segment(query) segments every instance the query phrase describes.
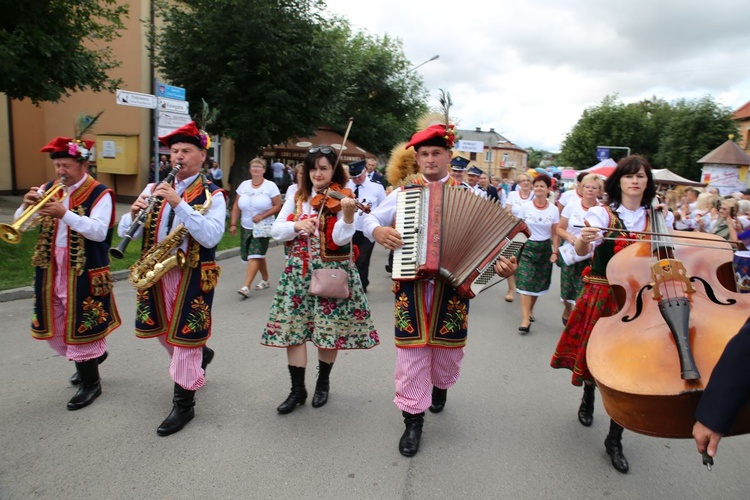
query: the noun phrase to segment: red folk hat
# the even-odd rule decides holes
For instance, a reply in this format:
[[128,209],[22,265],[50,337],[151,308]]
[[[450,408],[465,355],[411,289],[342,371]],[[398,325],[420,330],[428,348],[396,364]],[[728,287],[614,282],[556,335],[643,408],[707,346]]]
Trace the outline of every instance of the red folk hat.
[[177,143],[187,143],[192,144],[203,150],[210,148],[210,139],[207,133],[198,129],[194,121],[190,122],[166,135],[158,138],[161,143],[169,147]]
[[40,152],[50,153],[51,159],[62,158],[72,158],[78,161],[84,161],[90,159],[91,149],[95,142],[91,140],[83,140],[66,137],[56,137],[40,150]]
[[455,140],[454,125],[435,124],[413,135],[410,141],[405,148],[406,149],[413,146],[416,151],[422,146],[436,146],[448,148],[452,148]]

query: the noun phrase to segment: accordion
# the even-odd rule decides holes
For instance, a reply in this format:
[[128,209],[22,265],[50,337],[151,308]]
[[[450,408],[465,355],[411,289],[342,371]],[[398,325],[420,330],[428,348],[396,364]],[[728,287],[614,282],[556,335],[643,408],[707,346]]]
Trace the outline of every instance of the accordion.
[[400,281],[418,280],[436,276],[456,288],[459,295],[465,298],[473,298],[484,289],[495,274],[494,265],[501,256],[510,257],[519,253],[530,234],[526,224],[520,219],[508,213],[500,203],[477,196],[474,192],[464,187],[446,185],[440,182],[432,182],[425,186],[408,186],[398,193],[395,228],[401,235],[404,245],[394,251],[392,279]]

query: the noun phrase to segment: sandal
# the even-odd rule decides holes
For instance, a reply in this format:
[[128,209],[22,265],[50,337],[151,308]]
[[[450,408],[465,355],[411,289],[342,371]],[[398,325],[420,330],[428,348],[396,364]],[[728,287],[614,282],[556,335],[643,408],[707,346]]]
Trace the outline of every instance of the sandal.
[[243,286],[238,291],[238,293],[246,298],[250,297],[249,296],[249,290],[247,286]]
[[262,280],[261,282],[257,284],[254,288],[256,290],[261,290],[269,288],[270,285],[268,281]]

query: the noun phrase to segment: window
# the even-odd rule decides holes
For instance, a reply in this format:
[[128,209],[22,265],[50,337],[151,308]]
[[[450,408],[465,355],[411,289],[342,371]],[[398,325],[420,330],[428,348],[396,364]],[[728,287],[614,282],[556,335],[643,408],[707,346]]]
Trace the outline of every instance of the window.
[[493,150],[489,149],[485,152],[485,162],[490,163],[492,162],[492,151]]

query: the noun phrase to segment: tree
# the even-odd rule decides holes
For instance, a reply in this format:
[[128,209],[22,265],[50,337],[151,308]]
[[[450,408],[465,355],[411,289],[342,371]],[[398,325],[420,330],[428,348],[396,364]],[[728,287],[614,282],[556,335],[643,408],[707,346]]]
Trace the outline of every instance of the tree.
[[[596,147],[602,145],[630,147],[631,152],[643,155],[657,168],[668,168],[685,177],[696,180],[700,177],[700,166],[695,162],[726,140],[728,135],[738,132],[730,109],[716,104],[709,95],[694,101],[678,100],[671,104],[655,97],[635,103],[625,105],[615,96],[606,96],[600,105],[585,109],[582,117],[567,136],[564,142],[561,155],[563,163],[583,168],[594,163]],[[615,160],[625,154],[618,150],[612,150]]]
[[334,123],[345,123],[347,115],[355,118],[351,134],[353,140],[375,154],[387,154],[395,144],[407,138],[415,131],[417,119],[427,111],[427,94],[423,87],[421,78],[409,70],[413,64],[404,57],[401,42],[387,36],[381,37],[360,33],[349,35],[342,47],[341,63],[347,75],[339,87],[341,113],[334,119]]
[[308,135],[321,125],[329,125],[343,132],[349,116],[356,117],[351,137],[376,152],[385,152],[398,140],[402,140],[411,120],[420,112],[421,80],[405,71],[408,64],[394,41],[357,35],[353,37],[346,21],[326,15],[321,2],[313,0],[255,0],[251,2],[235,0],[183,0],[157,3],[157,13],[165,22],[151,42],[156,50],[156,61],[169,81],[186,88],[192,106],[203,98],[221,112],[212,131],[230,137],[235,140],[235,160],[228,179],[234,186],[247,177],[247,162],[264,146],[282,143],[290,138]]
[[673,107],[669,123],[664,127],[660,137],[659,149],[653,160],[655,165],[669,168],[678,174],[691,179],[699,180],[701,173],[701,166],[697,161],[727,140],[731,134],[737,134],[737,125],[732,118],[732,112],[730,108],[718,105],[708,95],[698,100],[692,101],[678,100]]
[[42,101],[57,101],[73,92],[89,88],[94,91],[114,90],[121,81],[109,77],[108,72],[119,65],[107,44],[119,36],[118,31],[124,28],[121,18],[128,15],[128,5],[117,5],[117,0],[27,0],[20,2],[5,2],[0,20],[0,66],[3,70],[0,74],[0,91],[15,99],[28,98],[36,104]]

